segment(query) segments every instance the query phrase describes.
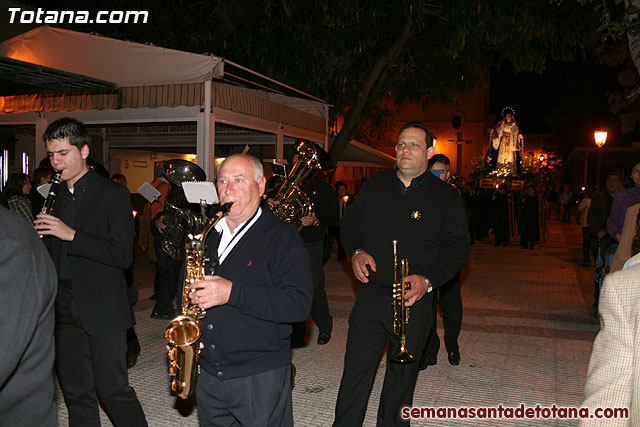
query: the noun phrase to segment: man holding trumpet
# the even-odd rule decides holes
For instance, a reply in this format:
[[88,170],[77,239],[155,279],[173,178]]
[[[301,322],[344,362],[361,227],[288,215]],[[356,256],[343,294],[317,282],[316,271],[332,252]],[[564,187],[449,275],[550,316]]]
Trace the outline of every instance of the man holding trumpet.
[[[417,122],[409,122],[400,131],[396,148],[397,167],[368,180],[342,219],[341,236],[346,252],[351,254],[353,273],[362,284],[349,319],[349,328],[344,369],[337,401],[334,426],[362,426],[382,347],[387,344],[387,358],[392,357],[402,338],[394,333],[394,309],[392,305],[394,274],[394,250],[393,241],[397,239],[398,257],[408,257],[409,271],[404,280],[406,287],[405,306],[410,308],[410,317],[405,329],[407,349],[419,358],[433,320],[432,309],[433,290],[446,282],[461,268],[470,252],[468,229],[462,199],[456,190],[427,171],[428,160],[434,155],[433,136],[427,127]],[[386,426],[402,424],[401,407],[411,406],[418,372],[418,361],[406,363],[388,363],[378,411],[377,424]]]

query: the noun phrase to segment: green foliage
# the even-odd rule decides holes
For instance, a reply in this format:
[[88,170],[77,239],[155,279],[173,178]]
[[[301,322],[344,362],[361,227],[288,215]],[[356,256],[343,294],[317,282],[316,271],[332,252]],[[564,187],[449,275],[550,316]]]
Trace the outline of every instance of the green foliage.
[[389,137],[397,130],[399,121],[398,113],[397,109],[392,109],[378,106],[374,106],[360,124],[356,139],[361,142],[375,148],[386,146],[393,145],[394,141],[389,141]]

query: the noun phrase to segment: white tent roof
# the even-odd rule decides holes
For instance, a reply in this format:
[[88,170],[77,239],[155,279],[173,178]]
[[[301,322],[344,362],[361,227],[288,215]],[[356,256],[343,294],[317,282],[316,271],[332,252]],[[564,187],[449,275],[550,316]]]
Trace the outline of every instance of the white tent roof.
[[[42,26],[15,37],[0,44],[0,54],[15,59],[116,83],[119,87],[195,83],[221,77],[223,73],[223,60],[219,57],[186,52],[133,42],[119,40],[96,35],[45,26]],[[64,47],[65,55],[58,55],[60,47]]]
[[390,168],[394,167],[396,159],[393,157],[374,148],[355,140],[351,140],[348,145],[337,164],[339,166],[373,167],[380,168]]

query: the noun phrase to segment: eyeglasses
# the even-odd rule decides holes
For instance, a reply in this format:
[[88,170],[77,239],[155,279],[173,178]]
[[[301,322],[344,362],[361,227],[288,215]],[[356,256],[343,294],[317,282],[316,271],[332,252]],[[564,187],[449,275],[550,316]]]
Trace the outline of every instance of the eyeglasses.
[[397,149],[403,149],[408,148],[413,151],[416,150],[422,149],[423,147],[420,143],[416,142],[407,142],[409,143],[402,141],[404,142],[398,142],[396,146]]

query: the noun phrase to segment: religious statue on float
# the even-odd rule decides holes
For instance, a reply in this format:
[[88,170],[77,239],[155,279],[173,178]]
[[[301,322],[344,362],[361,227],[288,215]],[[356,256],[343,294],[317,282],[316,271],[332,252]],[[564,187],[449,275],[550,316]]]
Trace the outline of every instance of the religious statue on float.
[[515,112],[513,108],[509,107],[505,107],[502,111],[502,119],[491,132],[491,134],[486,159],[487,166],[489,170],[505,169],[510,171],[514,174],[520,174],[522,170],[523,150],[523,137],[520,133],[518,126],[515,120]]

